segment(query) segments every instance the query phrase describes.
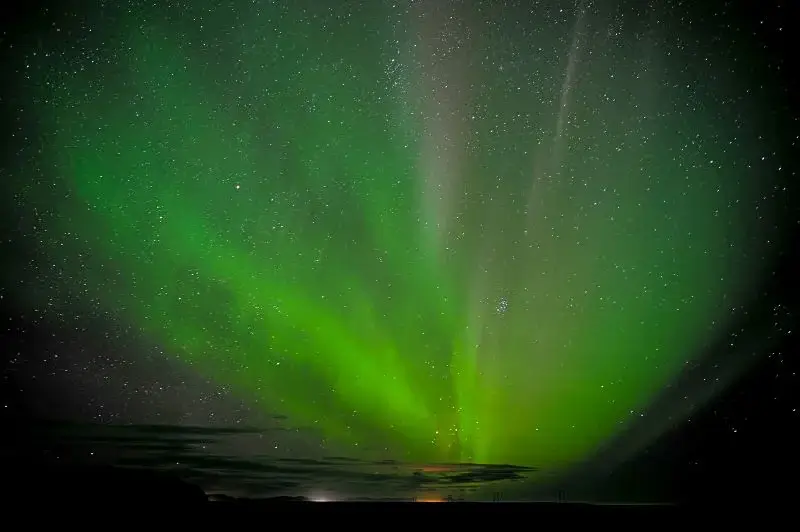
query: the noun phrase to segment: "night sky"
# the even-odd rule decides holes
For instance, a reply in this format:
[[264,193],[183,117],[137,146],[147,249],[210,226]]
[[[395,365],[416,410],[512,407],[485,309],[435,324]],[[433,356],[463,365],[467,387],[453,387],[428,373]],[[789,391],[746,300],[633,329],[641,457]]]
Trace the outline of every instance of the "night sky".
[[536,473],[515,492],[522,499],[542,485],[576,485],[645,466],[655,452],[666,467],[690,472],[711,460],[714,473],[764,456],[770,439],[775,463],[799,423],[794,328],[797,296],[790,282],[797,263],[796,167],[798,130],[784,56],[791,15],[777,3],[720,2],[704,7],[677,1],[422,1],[134,2],[30,4],[23,19],[5,22],[1,38],[4,158],[0,167],[2,414],[13,432],[47,419],[96,424],[253,429],[261,436],[225,440],[225,456],[323,462],[333,456],[369,463],[427,464],[423,473],[462,471],[430,464],[500,464]]

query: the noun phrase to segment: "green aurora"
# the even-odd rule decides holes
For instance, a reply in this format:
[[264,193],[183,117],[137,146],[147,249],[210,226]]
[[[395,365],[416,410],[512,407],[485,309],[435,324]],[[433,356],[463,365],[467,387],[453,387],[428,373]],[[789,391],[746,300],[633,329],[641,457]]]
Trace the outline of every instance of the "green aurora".
[[[763,272],[765,250],[752,247],[755,235],[770,222],[751,202],[766,187],[745,160],[761,158],[756,102],[740,102],[736,113],[724,103],[742,88],[720,53],[708,70],[686,67],[671,46],[679,39],[660,27],[649,33],[648,45],[608,37],[600,9],[558,20],[542,17],[524,45],[518,27],[484,24],[493,14],[477,7],[454,28],[379,4],[354,12],[306,3],[208,12],[202,3],[175,13],[103,12],[104,29],[87,38],[104,45],[35,57],[28,101],[42,128],[39,165],[57,178],[28,187],[23,197],[31,208],[54,213],[43,245],[63,273],[56,288],[61,307],[75,311],[98,304],[161,344],[175,357],[266,409],[319,429],[325,438],[361,453],[400,459],[497,463],[558,467],[583,459],[646,411],[648,403],[711,343]],[[454,52],[436,32],[444,27],[463,46]],[[51,186],[66,192],[56,201]]]

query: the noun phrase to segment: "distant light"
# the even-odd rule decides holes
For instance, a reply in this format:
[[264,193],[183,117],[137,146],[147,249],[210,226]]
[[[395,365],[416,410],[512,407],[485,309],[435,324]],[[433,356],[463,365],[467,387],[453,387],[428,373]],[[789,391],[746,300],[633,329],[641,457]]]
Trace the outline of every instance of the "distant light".
[[313,502],[335,502],[335,498],[331,494],[323,492],[318,492],[309,496],[308,499]]
[[416,499],[416,502],[423,503],[441,503],[446,502],[446,500],[441,498],[429,497],[427,498],[420,498]]

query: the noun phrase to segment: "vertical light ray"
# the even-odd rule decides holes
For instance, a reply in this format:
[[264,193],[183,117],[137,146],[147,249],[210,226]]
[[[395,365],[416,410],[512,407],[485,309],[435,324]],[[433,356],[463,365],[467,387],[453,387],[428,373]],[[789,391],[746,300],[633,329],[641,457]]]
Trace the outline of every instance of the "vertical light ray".
[[464,26],[468,24],[464,6],[458,2],[430,0],[416,3],[412,12],[419,35],[419,48],[418,59],[420,66],[418,83],[422,88],[421,112],[423,117],[419,164],[423,215],[423,232],[427,235],[439,255],[452,243],[452,232],[458,230],[456,217],[463,194],[463,183],[467,152],[465,144],[470,100],[470,79],[468,66],[470,45]]

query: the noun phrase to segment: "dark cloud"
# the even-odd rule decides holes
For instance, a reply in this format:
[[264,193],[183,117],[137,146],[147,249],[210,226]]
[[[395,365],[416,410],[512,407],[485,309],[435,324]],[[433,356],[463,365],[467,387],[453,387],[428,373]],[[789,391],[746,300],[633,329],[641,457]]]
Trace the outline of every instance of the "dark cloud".
[[272,456],[266,453],[243,457],[230,442],[231,438],[245,436],[268,439],[270,431],[285,429],[215,428],[153,425],[102,426],[59,423],[43,425],[28,432],[39,437],[29,440],[45,454],[56,455],[47,448],[69,449],[70,458],[76,465],[101,463],[137,470],[158,471],[175,475],[204,489],[207,493],[249,497],[310,496],[323,491],[328,498],[409,498],[430,492],[443,496],[500,486],[505,483],[525,481],[535,469],[505,465],[459,464],[418,464],[387,460],[369,461],[340,456],[321,457],[317,459]]

